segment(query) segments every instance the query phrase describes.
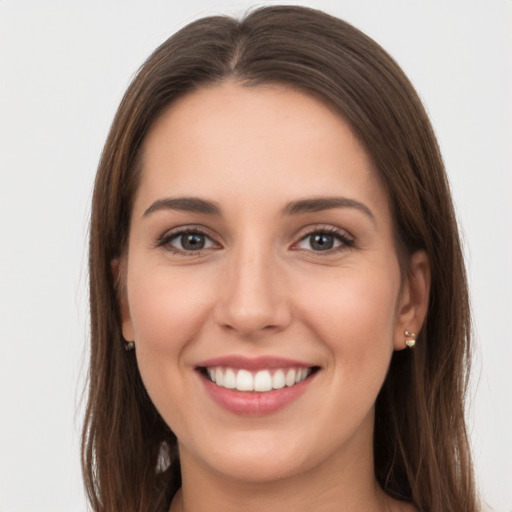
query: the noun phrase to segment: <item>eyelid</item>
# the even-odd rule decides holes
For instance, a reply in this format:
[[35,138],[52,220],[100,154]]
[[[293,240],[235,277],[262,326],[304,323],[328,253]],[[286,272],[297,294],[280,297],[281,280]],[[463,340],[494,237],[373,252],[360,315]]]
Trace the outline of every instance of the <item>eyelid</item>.
[[[153,246],[163,248],[176,254],[191,255],[198,255],[210,250],[222,249],[223,245],[217,241],[219,237],[214,234],[208,229],[199,225],[181,225],[165,231],[155,242]],[[290,248],[293,250],[300,250],[315,253],[321,253],[330,254],[355,247],[355,237],[344,229],[330,225],[312,225],[301,229],[297,236],[298,240],[294,242]],[[208,247],[191,251],[192,250],[180,249],[171,245],[171,242],[180,236],[195,233],[205,236],[213,245],[213,247]],[[318,251],[297,247],[302,241],[315,234],[326,234],[335,237],[339,243],[335,247],[322,251]]]
[[[329,254],[347,249],[352,249],[355,245],[355,237],[345,230],[331,225],[317,225],[315,226],[309,226],[301,230],[298,241],[293,243],[291,249],[294,250],[301,250],[320,254],[324,253]],[[323,251],[315,251],[312,249],[305,249],[296,246],[309,237],[316,234],[326,234],[335,237],[340,243],[336,246],[330,249]]]
[[[179,226],[166,231],[158,238],[154,244],[156,248],[162,248],[176,254],[189,255],[198,255],[206,251],[213,249],[218,249],[222,247],[222,245],[214,239],[217,238],[207,229],[201,226],[195,225],[185,225],[183,226]],[[171,242],[180,237],[187,234],[199,234],[205,236],[215,246],[200,249],[193,251],[178,248],[171,245]]]

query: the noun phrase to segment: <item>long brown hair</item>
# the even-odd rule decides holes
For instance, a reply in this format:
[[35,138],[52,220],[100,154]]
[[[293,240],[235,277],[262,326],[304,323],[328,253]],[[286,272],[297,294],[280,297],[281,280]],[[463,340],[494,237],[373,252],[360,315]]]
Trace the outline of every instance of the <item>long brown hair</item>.
[[470,321],[466,278],[454,211],[441,156],[430,122],[414,89],[394,60],[374,41],[350,25],[323,12],[303,7],[275,6],[255,10],[241,20],[220,16],[201,19],[187,26],[166,41],[146,61],[128,89],[117,112],[100,161],[94,191],[90,232],[90,281],[91,353],[88,402],[82,440],[82,463],[86,488],[94,511],[166,511],[181,481],[175,437],[150,401],[140,377],[134,355],[123,350],[116,286],[111,263],[126,250],[131,209],[141,170],[139,160],[146,133],[164,109],[180,97],[200,87],[231,79],[244,86],[278,82],[311,94],[334,107],[358,135],[372,157],[389,196],[399,254],[407,255],[424,248],[431,263],[432,285],[428,315],[414,350],[394,353],[386,381],[377,400],[374,439],[375,474],[382,488],[394,497],[412,502],[423,512],[474,512],[477,507],[464,415],[470,351]]

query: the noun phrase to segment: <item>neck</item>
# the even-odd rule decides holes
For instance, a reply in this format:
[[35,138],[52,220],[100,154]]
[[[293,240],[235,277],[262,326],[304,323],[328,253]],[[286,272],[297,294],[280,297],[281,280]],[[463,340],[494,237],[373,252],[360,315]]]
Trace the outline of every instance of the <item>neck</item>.
[[332,512],[388,512],[396,508],[389,505],[391,501],[380,488],[374,476],[372,444],[367,442],[364,450],[359,446],[356,450],[348,449],[343,453],[337,453],[319,464],[299,473],[268,481],[241,481],[219,473],[203,465],[181,446],[180,451],[183,486],[173,502],[170,512],[208,512],[221,510],[225,512],[239,512],[242,503],[244,512],[281,512],[286,509],[296,512]]
[[[281,512],[285,510],[292,510],[296,512],[333,512],[389,512],[393,510],[389,504],[390,500],[376,484],[369,486],[368,491],[363,495],[355,496],[354,489],[348,489],[340,485],[336,493],[331,492],[327,489],[321,489],[304,486],[299,493],[295,486],[282,483],[280,488],[261,485],[236,489],[233,493],[226,487],[206,497],[202,491],[195,491],[186,487],[179,490],[173,501],[170,512],[208,512],[221,510],[225,512],[239,512],[243,503],[243,510],[249,512]],[[341,496],[344,490],[345,494]]]

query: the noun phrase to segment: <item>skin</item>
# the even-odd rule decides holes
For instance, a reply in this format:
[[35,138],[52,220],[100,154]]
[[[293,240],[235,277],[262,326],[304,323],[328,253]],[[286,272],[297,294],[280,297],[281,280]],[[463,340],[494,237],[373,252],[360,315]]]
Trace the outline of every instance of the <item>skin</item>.
[[[152,401],[178,438],[184,485],[171,506],[173,511],[239,510],[242,502],[246,511],[331,511],[414,510],[385,496],[374,479],[372,445],[375,400],[385,378],[393,350],[405,348],[404,330],[419,332],[426,313],[430,278],[427,258],[421,251],[410,258],[410,277],[403,283],[393,240],[393,228],[388,200],[369,156],[345,122],[317,99],[280,86],[243,87],[230,82],[193,92],[167,109],[148,133],[144,147],[142,179],[134,202],[127,255],[123,263],[127,295],[121,304],[124,338],[135,341],[138,366]],[[202,360],[229,355],[286,357],[320,367],[303,395],[275,414],[248,417],[230,412],[217,405],[206,392],[195,366]],[[283,212],[292,201],[323,197],[349,198],[365,207],[344,206],[292,214]],[[214,202],[221,214],[185,211],[152,205],[165,198],[192,197]],[[184,250],[178,231],[200,229],[206,236],[202,250]],[[310,234],[325,234],[334,247],[320,252]]]

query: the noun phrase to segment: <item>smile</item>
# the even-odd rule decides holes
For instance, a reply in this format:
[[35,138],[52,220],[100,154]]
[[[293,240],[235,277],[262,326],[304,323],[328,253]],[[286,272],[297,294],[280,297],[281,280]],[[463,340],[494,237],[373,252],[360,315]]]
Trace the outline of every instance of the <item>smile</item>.
[[264,369],[254,372],[244,369],[226,368],[218,367],[207,367],[205,373],[206,377],[213,383],[220,387],[246,392],[251,391],[262,393],[294,386],[304,381],[307,377],[313,373],[314,368],[288,368]]
[[260,416],[275,413],[289,406],[303,395],[320,372],[321,367],[277,357],[268,357],[250,358],[234,356],[216,358],[201,362],[195,368],[207,393],[213,401],[223,409],[231,413],[242,415]]

